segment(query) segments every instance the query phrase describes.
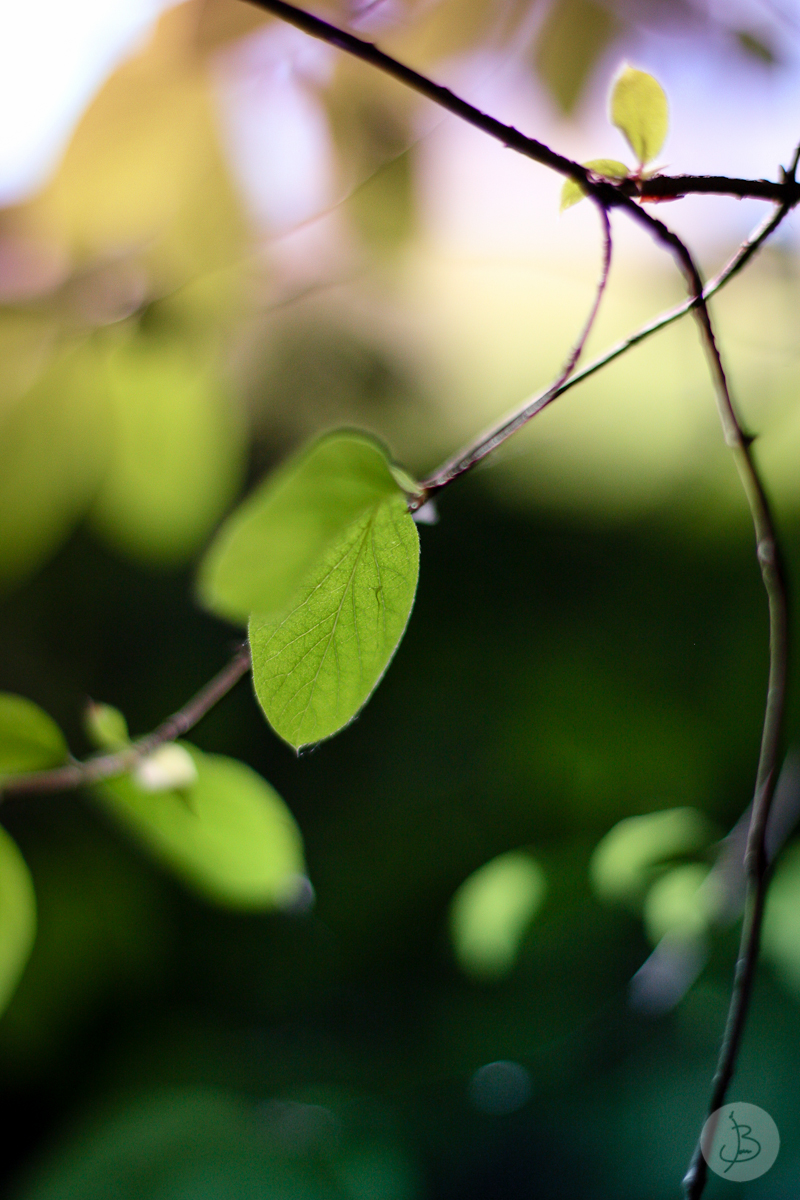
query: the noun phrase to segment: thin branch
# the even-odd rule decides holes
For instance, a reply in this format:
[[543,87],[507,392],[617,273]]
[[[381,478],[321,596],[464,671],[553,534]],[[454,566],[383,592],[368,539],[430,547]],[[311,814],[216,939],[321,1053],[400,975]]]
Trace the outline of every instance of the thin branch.
[[421,506],[432,492],[438,491],[475,466],[521,428],[564,390],[581,355],[595,320],[606,288],[611,264],[612,242],[608,213],[601,203],[597,203],[603,227],[603,254],[601,270],[591,308],[580,335],[572,349],[555,383],[543,393],[533,399],[444,463],[430,476],[420,484],[421,496],[412,508]]
[[[653,334],[670,325],[691,311],[696,302],[690,298],[646,324],[584,367],[529,398],[498,424],[491,427],[436,469],[421,486],[429,492],[442,489],[478,462],[503,441],[502,432],[513,426],[512,432],[517,431],[558,397],[591,376]],[[717,275],[703,288],[703,295],[706,300],[722,288],[744,267],[776,229],[790,211],[790,205],[783,205],[761,222]]]
[[[768,601],[769,619],[769,666],[767,696],[746,857],[748,887],[745,918],[723,1042],[714,1079],[709,1114],[723,1105],[734,1070],[745,1026],[754,982],[769,875],[769,865],[766,847],[766,828],[777,776],[778,755],[784,715],[788,669],[788,604],[787,589],[775,529],[766,494],[732,399],[697,267],[686,245],[662,223],[631,203],[631,216],[674,254],[685,276],[714,381],[718,409],[726,443],[731,449],[751,514],[756,540],[757,557]],[[687,1200],[699,1200],[705,1185],[708,1168],[698,1143],[684,1183]]]
[[[604,180],[581,165],[553,151],[550,147],[487,115],[449,90],[376,48],[376,46],[283,0],[248,0],[256,6],[274,14],[290,24],[384,72],[507,147],[578,182],[604,209],[622,207],[635,222],[641,225],[675,257],[687,281],[690,294],[688,309],[696,309],[716,384],[726,441],[732,446],[745,438],[737,426],[705,302],[702,281],[685,246],[665,225],[639,206],[631,195],[643,195],[642,187],[662,188],[659,198],[666,198],[664,177],[646,181],[624,180],[617,184]],[[463,470],[468,469],[529,420],[559,394],[550,389],[503,423],[498,441],[491,432],[464,452],[469,461]],[[791,208],[800,198],[794,170],[785,171],[774,193],[762,189],[772,187],[765,181],[757,181],[758,194],[780,200],[782,208]],[[747,457],[736,456],[752,510],[764,508],[758,496],[759,488],[753,489],[754,470]],[[453,470],[454,462],[448,462],[428,480],[433,489],[443,486],[464,471]],[[710,191],[709,178],[718,186],[724,182],[722,177],[680,177],[680,186],[684,195],[692,178],[704,180],[703,188]],[[731,194],[744,195],[738,185],[749,181],[733,180]],[[484,452],[482,442],[490,438],[492,444]]]
[[[777,776],[777,764],[785,705],[788,664],[788,603],[786,583],[774,526],[766,494],[746,436],[737,415],[718,348],[700,274],[686,245],[663,223],[631,203],[631,216],[672,252],[685,277],[714,382],[718,409],[726,443],[731,450],[748,504],[755,532],[757,556],[769,607],[769,667],[767,697],[746,858],[748,885],[746,911],[724,1038],[713,1083],[709,1113],[716,1111],[724,1102],[735,1067],[752,994],[769,873],[765,841],[766,826]],[[708,1170],[699,1143],[684,1181],[687,1200],[699,1200],[705,1185]]]
[[235,685],[247,672],[251,665],[250,647],[246,644],[239,647],[226,666],[202,688],[179,710],[166,719],[156,730],[118,751],[93,757],[83,762],[75,762],[54,769],[22,774],[4,779],[0,785],[0,798],[11,795],[60,792],[91,784],[128,773],[144,758],[162,744],[173,741],[193,728]]
[[[786,698],[789,646],[787,587],[773,522],[763,486],[731,399],[705,301],[696,308],[717,384],[718,403],[726,441],[732,450],[749,506],[756,536],[757,555],[768,600],[770,633],[768,686],[759,759],[745,858],[747,885],[745,913],[727,1019],[708,1109],[709,1116],[723,1105],[734,1071],[749,1009],[757,963],[770,868],[767,840],[768,822],[777,779],[778,758]],[[698,1142],[684,1184],[687,1200],[700,1200],[707,1177],[707,1165]],[[799,146],[788,173],[793,180],[800,156]]]

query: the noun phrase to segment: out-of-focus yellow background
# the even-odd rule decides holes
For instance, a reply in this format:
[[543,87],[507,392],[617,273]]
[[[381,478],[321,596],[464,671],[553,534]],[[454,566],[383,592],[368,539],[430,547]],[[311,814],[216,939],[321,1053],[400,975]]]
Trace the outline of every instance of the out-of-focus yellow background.
[[[441,497],[439,526],[422,529],[422,579],[413,623],[382,688],[358,724],[305,760],[294,760],[269,732],[243,688],[198,730],[199,745],[245,758],[277,785],[302,827],[318,904],[304,916],[230,917],[187,898],[74,797],[7,802],[3,814],[33,868],[41,928],[30,968],[0,1028],[0,1075],[15,1113],[11,1192],[21,1200],[271,1197],[374,1199],[675,1195],[704,1106],[730,977],[735,929],[691,942],[708,964],[657,1017],[627,1003],[628,979],[692,907],[716,840],[745,808],[753,778],[766,673],[766,619],[744,501],[721,437],[700,342],[686,318],[564,396],[471,477]],[[4,15],[0,198],[0,684],[47,707],[81,751],[80,711],[88,695],[120,705],[136,734],[154,726],[220,666],[235,635],[192,605],[192,570],[216,526],[256,479],[304,440],[341,424],[372,430],[419,476],[556,375],[590,307],[601,255],[597,215],[588,203],[559,215],[560,179],[467,128],[393,82],[237,0],[190,0],[176,5],[32,6],[29,21]],[[386,0],[360,5],[338,2],[319,9],[504,120],[579,159],[633,157],[606,115],[607,90],[623,61],[655,73],[669,95],[672,125],[659,164],[664,170],[776,178],[800,139],[800,11],[793,0]],[[800,546],[800,401],[797,222],[792,216],[758,259],[712,303],[723,355],[794,566]],[[784,1196],[797,1180],[796,1102],[800,863],[790,853],[778,887],[764,973],[742,1066],[741,1097],[770,1109],[785,1139],[781,1159],[752,1196]],[[664,252],[616,213],[613,271],[587,359],[683,297],[681,278]],[[620,819],[687,807],[705,815],[680,818],[663,887],[615,905],[592,880],[591,852]],[[766,211],[759,203],[702,196],[659,207],[712,275]],[[480,919],[495,904],[506,916],[482,974]],[[486,892],[457,889],[495,859]]]

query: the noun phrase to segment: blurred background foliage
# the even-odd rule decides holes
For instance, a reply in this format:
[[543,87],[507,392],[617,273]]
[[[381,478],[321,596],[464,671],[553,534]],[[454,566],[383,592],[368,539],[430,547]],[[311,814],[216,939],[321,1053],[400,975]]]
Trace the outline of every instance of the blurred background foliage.
[[[766,615],[749,528],[692,327],[678,324],[548,409],[494,464],[445,494],[438,526],[422,528],[422,578],[412,623],[388,676],[360,720],[331,743],[298,760],[268,730],[243,684],[196,731],[202,750],[242,758],[282,794],[301,828],[316,905],[288,913],[231,914],[184,892],[79,796],[9,799],[2,813],[35,878],[40,924],[30,964],[0,1026],[9,1194],[21,1200],[275,1198],[313,1200],[675,1195],[702,1116],[730,984],[736,921],[706,886],[720,837],[749,803],[766,681]],[[398,86],[233,0],[194,0],[170,8],[94,94],[46,181],[0,211],[0,688],[33,698],[58,720],[76,753],[88,752],[81,716],[88,696],[119,706],[136,735],[151,728],[223,664],[236,635],[192,603],[193,565],[221,518],[254,481],[304,439],[343,423],[376,432],[411,470],[421,472],[554,375],[590,301],[599,252],[590,205],[557,218],[560,182],[435,114]],[[625,56],[659,75],[674,105],[669,168],[772,175],[792,151],[800,77],[794,6],[655,0],[410,0],[356,7],[342,0],[319,9],[578,158],[621,152],[602,97]],[[792,577],[800,554],[797,244],[793,224],[715,304],[722,345],[778,511]],[[754,1198],[791,1195],[797,1178],[800,859],[792,847],[779,871],[764,943],[767,958],[734,1092],[770,1110],[782,1133],[782,1154],[771,1174],[745,1188]],[[595,352],[680,296],[680,280],[640,235],[620,227],[611,288],[589,349]],[[709,199],[667,209],[711,270],[734,248],[758,208]],[[655,945],[677,981],[674,998],[628,988]],[[795,689],[787,741],[798,738]]]

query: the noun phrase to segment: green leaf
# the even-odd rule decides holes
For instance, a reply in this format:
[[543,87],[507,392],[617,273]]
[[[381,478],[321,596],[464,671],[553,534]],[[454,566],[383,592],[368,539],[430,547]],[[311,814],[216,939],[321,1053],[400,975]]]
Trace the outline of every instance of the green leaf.
[[24,697],[0,692],[0,775],[38,770],[56,766],[64,762],[68,755],[68,747],[61,731],[53,720],[34,703]]
[[711,884],[708,865],[696,863],[685,863],[670,870],[655,882],[648,892],[644,905],[643,916],[646,932],[654,946],[667,934],[683,938],[697,938],[704,934],[720,910],[721,897]]
[[770,66],[776,65],[779,59],[774,49],[766,42],[749,31],[741,30],[736,33],[736,38],[742,50],[751,57]]
[[385,671],[405,629],[414,599],[418,575],[419,540],[403,494],[396,491],[382,496],[328,544],[326,550],[295,595],[288,614],[277,620],[256,614],[251,619],[249,631],[256,694],[268,720],[277,733],[295,748],[327,738],[349,723],[369,697]]
[[126,719],[119,710],[109,704],[90,702],[84,714],[84,726],[87,736],[95,747],[102,750],[116,750],[128,745],[130,741]]
[[668,129],[668,101],[663,89],[654,76],[627,65],[618,77],[612,90],[610,104],[612,122],[624,134],[641,166],[653,160],[662,148]]
[[[582,165],[601,177],[612,179],[620,179],[625,178],[631,173],[629,168],[620,161],[608,159],[590,160]],[[570,178],[565,181],[562,189],[560,205],[560,211],[564,211],[580,201],[587,194],[581,184]]]
[[31,574],[50,556],[85,512],[97,488],[107,452],[107,415],[104,404],[102,360],[96,349],[96,339],[88,339],[82,345],[55,355],[24,396],[15,401],[3,382],[3,399],[0,405],[0,585],[4,588]]
[[535,47],[535,67],[540,78],[563,112],[568,114],[573,111],[596,64],[617,32],[618,23],[605,6],[592,0],[557,0],[548,7]]
[[4,829],[0,828],[0,1012],[4,1011],[14,992],[30,955],[36,932],[36,903],[33,883],[27,866],[16,844]]
[[800,845],[796,844],[787,849],[780,859],[767,897],[762,936],[763,953],[772,963],[786,983],[796,994],[800,994]]
[[294,457],[268,479],[225,522],[201,564],[198,587],[201,602],[216,615],[245,623],[252,612],[275,618],[285,612],[294,595],[331,545],[339,540],[346,528],[366,515],[375,513],[384,501],[403,497],[403,490],[393,476],[389,461],[382,447],[364,435],[335,432]]
[[110,423],[108,463],[90,512],[91,525],[111,546],[144,563],[181,563],[198,551],[236,493],[243,471],[243,441],[240,421],[222,383],[212,352],[199,351],[192,343],[165,335],[139,333],[107,355],[105,402]]
[[501,855],[485,864],[467,878],[455,894],[450,908],[450,927],[454,953],[459,964],[466,973],[476,978],[492,979],[504,976],[513,968],[524,936],[544,897],[546,886],[544,874],[533,858],[525,852],[514,851]]
[[197,782],[179,791],[148,791],[128,775],[96,786],[94,795],[161,863],[176,873],[186,884],[218,903],[240,909],[264,909],[292,902],[304,869],[301,837],[293,818],[279,796],[264,779],[241,762],[222,756],[205,754],[183,742],[197,769]]
[[611,902],[638,902],[657,873],[670,859],[703,850],[712,839],[713,830],[701,813],[687,806],[625,818],[612,828],[597,845],[590,863],[590,880],[600,897]]

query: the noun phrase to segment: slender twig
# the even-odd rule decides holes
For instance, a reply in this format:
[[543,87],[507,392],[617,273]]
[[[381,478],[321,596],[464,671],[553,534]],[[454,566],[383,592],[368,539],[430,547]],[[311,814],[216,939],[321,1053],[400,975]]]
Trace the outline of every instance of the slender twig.
[[[485,444],[491,443],[493,448],[498,447],[497,435],[513,423],[515,432],[554,400],[599,371],[632,348],[689,313],[694,305],[693,299],[689,298],[646,324],[558,384],[553,384],[525,400],[518,408],[482,433],[474,440],[434,470],[421,486],[429,492],[442,489],[486,456],[482,451]],[[789,205],[782,205],[760,223],[723,268],[704,288],[703,295],[707,299],[723,288],[757,252],[790,211]]]
[[613,246],[609,216],[606,207],[600,202],[595,203],[600,218],[603,238],[603,250],[600,276],[597,283],[593,302],[582,329],[562,369],[561,382],[566,381],[574,370],[582,354],[595,321],[607,286],[611,265]]
[[440,490],[471,469],[495,450],[566,389],[568,382],[581,355],[596,318],[607,283],[611,264],[612,242],[608,212],[599,201],[597,207],[601,217],[603,232],[603,253],[601,269],[592,305],[582,330],[556,380],[545,392],[538,395],[448,460],[420,484],[421,494],[419,499],[411,507],[420,507],[430,494]]
[[[685,277],[690,295],[690,306],[696,317],[714,382],[718,410],[726,443],[730,447],[748,504],[755,533],[757,556],[767,597],[769,613],[769,667],[767,696],[746,858],[748,889],[746,911],[724,1038],[713,1085],[710,1113],[722,1106],[733,1074],[745,1025],[755,974],[769,871],[765,842],[765,831],[776,780],[778,755],[784,714],[788,665],[788,610],[787,589],[774,526],[766,494],[750,448],[751,439],[746,436],[736,412],[704,294],[703,283],[693,257],[681,239],[664,224],[629,201],[622,205],[638,223],[644,225],[653,237],[672,252]],[[707,1165],[698,1145],[684,1183],[687,1200],[699,1200],[705,1185]]]
[[179,710],[166,719],[151,733],[115,752],[96,756],[81,762],[74,762],[57,768],[7,777],[0,781],[0,796],[39,793],[52,793],[73,789],[125,774],[162,744],[173,741],[193,728],[235,685],[249,670],[251,663],[249,646],[245,644],[239,647],[226,666],[202,688]]

